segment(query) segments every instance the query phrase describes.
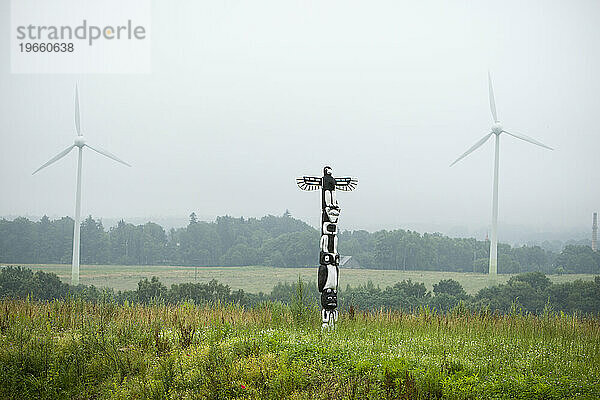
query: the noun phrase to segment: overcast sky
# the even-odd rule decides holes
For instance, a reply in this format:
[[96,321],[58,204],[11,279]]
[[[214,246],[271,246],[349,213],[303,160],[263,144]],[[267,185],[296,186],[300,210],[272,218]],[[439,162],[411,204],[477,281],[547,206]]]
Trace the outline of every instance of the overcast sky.
[[301,191],[294,185],[297,175],[320,175],[324,164],[332,165],[335,176],[357,176],[360,184],[355,192],[339,194],[341,229],[375,229],[425,226],[486,228],[490,223],[493,164],[493,140],[450,169],[449,164],[487,132],[492,123],[488,100],[487,71],[491,69],[499,118],[507,129],[527,134],[556,149],[552,152],[508,136],[501,136],[499,214],[500,224],[522,225],[532,229],[591,229],[591,212],[600,210],[598,151],[600,147],[600,1],[590,1],[216,1],[154,1],[152,16],[152,74],[104,75],[11,74],[9,51],[9,1],[0,2],[0,122],[0,215],[74,215],[76,152],[32,177],[35,169],[74,141],[73,104],[75,82],[79,82],[83,128],[87,140],[114,153],[134,165],[130,169],[89,151],[83,151],[83,214],[105,217],[186,216],[193,211],[205,219],[224,214],[239,216],[281,215],[287,207],[294,216],[311,223],[319,220],[319,194]]

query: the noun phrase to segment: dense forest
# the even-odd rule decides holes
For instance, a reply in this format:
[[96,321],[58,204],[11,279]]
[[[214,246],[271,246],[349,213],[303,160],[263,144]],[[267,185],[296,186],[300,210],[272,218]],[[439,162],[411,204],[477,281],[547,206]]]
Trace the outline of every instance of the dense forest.
[[[122,220],[116,225],[106,230],[101,221],[89,216],[81,223],[81,264],[150,265],[230,266],[259,265],[282,267],[315,266],[318,262],[318,231],[302,221],[294,218],[287,211],[281,216],[267,216],[260,218],[236,218],[228,216],[219,217],[213,222],[198,221],[192,212],[187,226],[167,231],[156,223],[148,222],[142,225],[133,225]],[[399,229],[391,231],[383,230],[371,233],[363,230],[340,232],[339,251],[342,256],[349,255],[362,268],[475,272],[487,272],[489,243],[471,238],[451,238],[438,233],[421,233]],[[73,220],[68,217],[52,220],[45,216],[38,221],[32,221],[26,218],[0,219],[0,262],[32,264],[47,263],[71,263]],[[498,273],[516,273],[539,271],[550,274],[559,273],[600,273],[600,253],[592,251],[589,246],[567,245],[559,253],[546,250],[538,246],[513,247],[500,243],[498,247]]]
[[[591,281],[578,280],[573,282],[554,284],[541,272],[530,272],[513,276],[507,283],[482,289],[474,295],[468,295],[460,283],[451,279],[442,280],[433,286],[433,291],[428,291],[423,283],[405,280],[383,289],[370,283],[362,286],[341,288],[339,295],[341,309],[345,312],[376,310],[380,309],[410,311],[426,308],[440,314],[463,308],[478,312],[521,313],[541,314],[550,312],[581,313],[592,315],[600,315],[600,276]],[[230,303],[248,307],[258,306],[274,302],[280,302],[295,307],[318,309],[319,295],[315,282],[278,283],[269,294],[261,293],[255,294],[233,289],[214,280],[209,282],[172,284],[169,289],[156,277],[139,280],[137,289],[117,292],[110,288],[99,289],[93,286],[72,286],[61,281],[56,274],[39,271],[34,273],[29,269],[11,266],[0,269],[0,298],[27,298],[44,301],[57,299],[74,298],[95,302],[140,303],[161,303],[178,304],[184,302],[199,304]]]

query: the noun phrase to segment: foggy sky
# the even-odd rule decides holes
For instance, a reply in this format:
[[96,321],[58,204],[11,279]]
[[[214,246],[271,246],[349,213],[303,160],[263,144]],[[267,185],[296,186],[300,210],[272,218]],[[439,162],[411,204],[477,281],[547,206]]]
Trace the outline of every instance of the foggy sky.
[[298,190],[294,178],[303,175],[320,175],[325,164],[331,165],[336,176],[358,176],[358,190],[337,195],[342,208],[340,229],[380,229],[429,225],[449,228],[453,226],[487,227],[490,223],[493,163],[493,140],[450,169],[449,164],[491,129],[492,120],[488,103],[487,70],[491,70],[499,119],[508,130],[529,135],[557,150],[549,151],[503,134],[500,145],[499,238],[502,242],[502,224],[522,225],[534,229],[590,229],[592,212],[600,210],[598,171],[600,88],[600,3],[596,1],[359,1],[212,1],[153,2],[151,75],[92,74],[11,74],[9,52],[10,2],[0,2],[0,160],[0,215],[74,215],[76,152],[35,175],[31,172],[74,141],[73,104],[75,82],[79,83],[83,130],[87,140],[116,154],[133,165],[131,169],[84,149],[82,214],[104,217],[186,216],[193,211],[205,219],[220,215],[248,216],[281,215],[287,207],[293,215],[315,225],[319,219],[320,195]]

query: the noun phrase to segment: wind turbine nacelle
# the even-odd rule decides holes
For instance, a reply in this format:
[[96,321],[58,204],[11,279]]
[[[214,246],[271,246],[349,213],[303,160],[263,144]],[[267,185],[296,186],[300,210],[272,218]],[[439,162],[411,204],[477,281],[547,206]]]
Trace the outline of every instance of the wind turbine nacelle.
[[498,135],[503,132],[503,127],[501,123],[497,122],[492,125],[492,132],[497,135]]
[[74,141],[74,145],[80,148],[82,148],[85,144],[85,140],[83,136],[77,136]]

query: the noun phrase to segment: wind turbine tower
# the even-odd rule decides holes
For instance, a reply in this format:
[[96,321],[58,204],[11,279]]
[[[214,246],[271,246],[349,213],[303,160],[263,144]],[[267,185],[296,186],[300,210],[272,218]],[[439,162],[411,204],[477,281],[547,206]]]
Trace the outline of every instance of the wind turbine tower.
[[76,147],[78,148],[78,157],[76,181],[76,196],[74,222],[73,247],[72,266],[72,285],[79,285],[80,247],[80,224],[81,202],[81,182],[82,162],[83,148],[87,147],[92,150],[113,160],[130,167],[132,166],[111,153],[103,149],[97,147],[93,147],[87,143],[81,131],[79,102],[78,89],[76,84],[75,91],[75,126],[77,134],[72,145],[67,148],[45,163],[32,173],[32,175],[46,167],[54,163],[67,155],[70,151]]
[[594,212],[593,215],[592,237],[592,249],[593,251],[597,251],[597,233],[598,229],[597,214],[598,213]]
[[498,189],[499,167],[499,147],[500,135],[504,133],[514,137],[547,149],[552,150],[552,148],[532,138],[525,135],[506,131],[503,126],[499,121],[497,115],[494,95],[491,78],[491,74],[488,72],[489,95],[490,107],[493,119],[493,124],[491,128],[491,132],[487,134],[453,162],[450,166],[452,166],[480,147],[493,135],[495,136],[495,148],[494,169],[493,190],[492,213],[492,224],[490,244],[489,275],[497,275],[497,235],[498,213]]

